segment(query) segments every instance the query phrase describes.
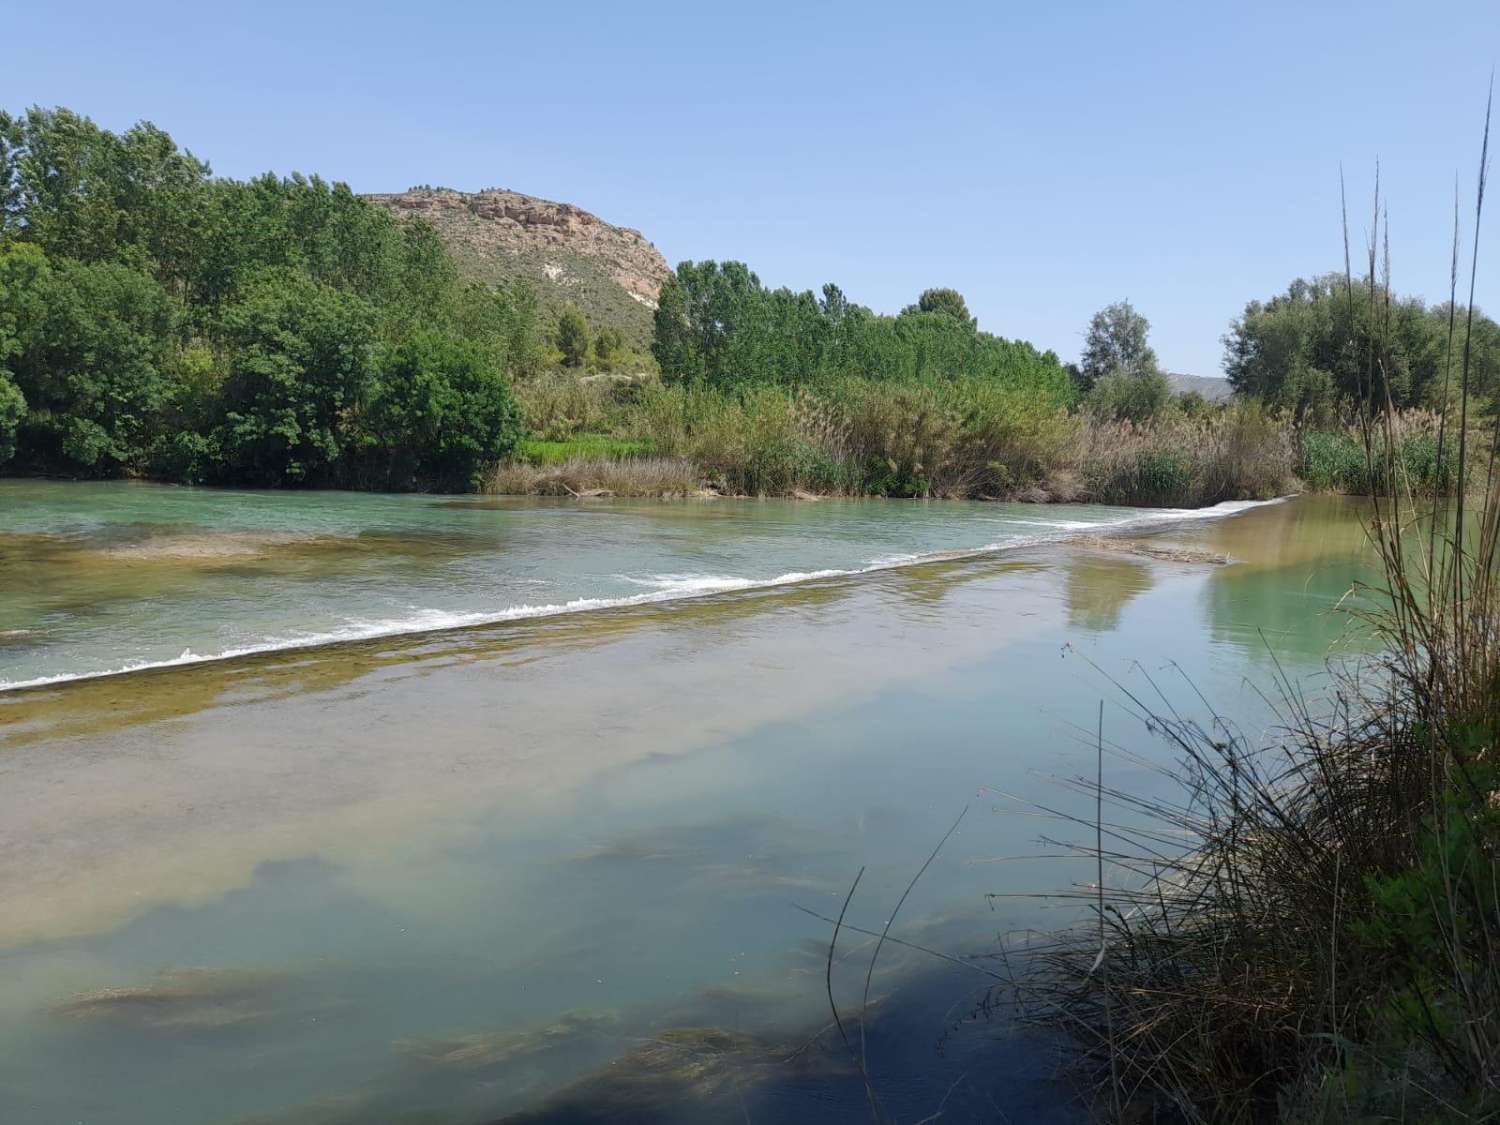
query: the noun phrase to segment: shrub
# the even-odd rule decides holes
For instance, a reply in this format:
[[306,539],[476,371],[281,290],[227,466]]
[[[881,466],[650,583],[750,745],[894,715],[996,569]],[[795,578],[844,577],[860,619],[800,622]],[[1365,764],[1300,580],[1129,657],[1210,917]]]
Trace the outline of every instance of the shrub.
[[1152,424],[1087,420],[1075,448],[1075,465],[1089,497],[1105,504],[1198,506],[1239,499],[1262,499],[1285,494],[1294,486],[1292,435],[1284,423],[1252,401],[1241,401],[1214,413],[1193,418],[1171,411]]
[[1103,420],[1143,422],[1155,417],[1169,406],[1172,396],[1170,386],[1165,377],[1155,370],[1138,373],[1117,372],[1100,378],[1093,386],[1085,401],[1088,412]]
[[561,313],[557,328],[557,344],[562,356],[563,365],[571,367],[582,367],[586,361],[589,349],[589,339],[588,326],[581,312],[574,307],[570,306]]
[[26,412],[26,400],[4,369],[0,367],[0,466],[14,455],[16,448],[16,439],[21,421]]
[[[1364,431],[1352,422],[1337,430],[1307,430],[1302,434],[1298,472],[1310,489],[1360,495],[1389,495],[1394,487],[1426,495],[1450,494],[1457,478],[1458,442],[1450,436],[1444,446],[1439,464],[1439,427],[1443,419],[1435,412],[1413,410],[1393,413],[1388,426],[1383,424],[1371,431],[1375,457],[1366,459]],[[1473,442],[1474,456],[1483,456],[1483,442]]]
[[351,466],[345,471],[356,473],[364,483],[387,489],[407,489],[419,486],[453,490],[474,488],[482,470],[510,453],[521,434],[520,414],[511,397],[508,380],[493,356],[477,345],[444,332],[429,330],[419,332],[380,358],[351,442]]
[[618,438],[605,434],[582,433],[562,440],[551,440],[535,438],[524,438],[517,443],[514,453],[515,460],[528,464],[548,466],[561,464],[573,459],[620,460],[646,456],[654,452],[651,441]]

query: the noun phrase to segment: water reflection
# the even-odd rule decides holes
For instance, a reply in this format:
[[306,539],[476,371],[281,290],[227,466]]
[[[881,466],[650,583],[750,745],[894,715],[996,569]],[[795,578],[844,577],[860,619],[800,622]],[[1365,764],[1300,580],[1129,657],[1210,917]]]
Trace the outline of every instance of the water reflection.
[[1114,630],[1119,624],[1120,616],[1126,604],[1153,585],[1152,567],[1148,564],[1128,558],[1080,550],[1069,559],[1065,574],[1065,592],[1069,625],[1096,632]]
[[1318,496],[1257,510],[1254,519],[1226,522],[1199,532],[1206,543],[1230,556],[1235,563],[1216,572],[1205,590],[1207,614],[1216,639],[1239,646],[1262,664],[1271,664],[1272,656],[1319,661],[1333,653],[1367,651],[1373,640],[1348,611],[1362,603],[1359,597],[1348,597],[1358,582],[1377,579],[1376,559],[1364,522],[1369,507],[1362,501],[1346,498]]

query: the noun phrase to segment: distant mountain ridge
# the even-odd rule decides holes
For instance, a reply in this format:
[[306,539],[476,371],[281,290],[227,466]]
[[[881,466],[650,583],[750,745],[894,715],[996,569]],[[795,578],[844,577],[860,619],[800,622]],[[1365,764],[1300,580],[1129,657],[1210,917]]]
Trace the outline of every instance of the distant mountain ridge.
[[524,280],[534,288],[543,307],[554,315],[570,302],[582,311],[592,327],[618,327],[634,347],[644,347],[650,340],[657,298],[670,270],[664,258],[639,230],[616,226],[572,204],[553,202],[501,188],[468,193],[446,188],[419,187],[400,193],[372,193],[365,198],[406,222],[420,217],[432,225],[448,247],[464,277],[490,283]]
[[1219,402],[1226,401],[1232,396],[1233,390],[1226,378],[1167,372],[1166,376],[1173,391],[1179,393],[1194,391],[1210,402]]

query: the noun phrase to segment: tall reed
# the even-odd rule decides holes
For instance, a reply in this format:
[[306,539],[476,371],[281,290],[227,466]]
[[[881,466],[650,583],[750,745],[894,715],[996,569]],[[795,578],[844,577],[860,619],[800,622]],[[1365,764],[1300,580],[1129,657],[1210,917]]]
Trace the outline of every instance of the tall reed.
[[[1488,108],[1475,203],[1468,313],[1453,325],[1450,374],[1459,382],[1458,419],[1439,422],[1434,452],[1439,464],[1456,443],[1454,500],[1450,509],[1429,502],[1401,456],[1401,424],[1391,406],[1356,419],[1367,476],[1388,482],[1371,497],[1369,534],[1383,566],[1383,581],[1351,592],[1350,607],[1384,643],[1374,665],[1343,667],[1328,700],[1315,705],[1284,677],[1277,686],[1283,734],[1272,747],[1252,747],[1218,714],[1194,718],[1126,691],[1128,706],[1178,752],[1177,795],[1160,800],[1106,786],[1100,776],[1075,786],[1101,802],[1094,840],[1077,847],[1101,863],[1099,884],[1072,891],[1097,914],[1093,922],[1047,946],[1019,991],[1030,1017],[1072,1031],[1108,1115],[1155,1110],[1189,1122],[1424,1120],[1485,1121],[1500,1118],[1500,611],[1495,580],[1500,504],[1493,437],[1472,457],[1469,342],[1488,156]],[[1388,229],[1377,188],[1365,270],[1372,317],[1388,327],[1390,296]],[[1378,332],[1364,359],[1369,385],[1384,385],[1388,353]],[[1354,301],[1353,265],[1346,267],[1347,296]]]

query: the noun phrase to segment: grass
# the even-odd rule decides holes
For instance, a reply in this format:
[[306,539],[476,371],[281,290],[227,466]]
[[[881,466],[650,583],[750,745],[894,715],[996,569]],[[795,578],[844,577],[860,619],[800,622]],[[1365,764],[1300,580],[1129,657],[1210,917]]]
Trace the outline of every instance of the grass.
[[[1211,709],[1200,718],[1125,692],[1134,713],[1177,750],[1177,796],[1156,800],[1106,786],[1100,774],[1074,784],[1098,804],[1089,840],[1076,849],[1098,862],[1098,883],[1071,892],[1094,910],[1091,924],[1058,936],[1018,987],[1030,1018],[1070,1032],[1105,1116],[1195,1122],[1491,1121],[1500,1119],[1500,605],[1496,577],[1500,514],[1494,436],[1469,431],[1469,354],[1457,333],[1449,346],[1460,395],[1459,417],[1416,432],[1390,408],[1356,419],[1361,465],[1334,443],[1312,451],[1331,476],[1349,472],[1374,490],[1369,534],[1383,564],[1383,582],[1354,592],[1353,610],[1384,644],[1373,666],[1343,668],[1325,702],[1312,705],[1290,681],[1278,685],[1283,732],[1272,747],[1252,746]],[[1422,494],[1453,447],[1454,505],[1436,511]],[[1376,271],[1379,242],[1367,246],[1370,300],[1389,302],[1389,270]],[[1488,118],[1474,225],[1482,218]],[[1383,376],[1384,349],[1368,355],[1368,375]],[[1410,455],[1414,441],[1429,437],[1432,457]]]
[[582,433],[564,439],[554,440],[527,438],[518,443],[513,460],[537,466],[556,466],[572,460],[624,460],[648,456],[654,449],[649,441],[618,438],[607,434]]
[[483,491],[493,494],[563,496],[582,498],[610,496],[655,498],[693,495],[701,490],[698,470],[690,463],[680,459],[657,457],[634,457],[622,460],[598,457],[574,456],[560,463],[540,465],[523,462],[509,462],[497,466],[485,481]]
[[[1395,487],[1406,486],[1425,496],[1451,495],[1457,476],[1457,447],[1446,442],[1439,458],[1439,446],[1446,418],[1437,411],[1409,410],[1390,415],[1389,424],[1370,434],[1377,446],[1374,457],[1366,456],[1364,427],[1355,419],[1338,429],[1304,433],[1299,454],[1298,473],[1310,490],[1361,495],[1390,495]],[[1399,470],[1394,477],[1385,470],[1392,459]]]
[[1102,421],[1019,390],[975,380],[876,381],[851,378],[795,389],[754,385],[734,392],[640,380],[572,379],[554,376],[517,387],[530,432],[506,470],[493,474],[489,487],[534,490],[541,477],[520,467],[556,467],[575,461],[624,463],[644,457],[662,457],[693,466],[698,486],[724,494],[758,496],[823,495],[1091,501],[1132,505],[1196,506],[1226,499],[1269,498],[1295,489],[1293,443],[1289,426],[1248,403],[1193,415],[1173,408],[1145,425]]

